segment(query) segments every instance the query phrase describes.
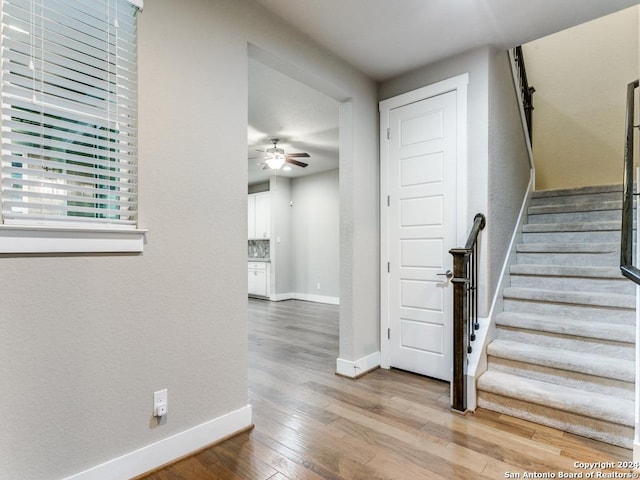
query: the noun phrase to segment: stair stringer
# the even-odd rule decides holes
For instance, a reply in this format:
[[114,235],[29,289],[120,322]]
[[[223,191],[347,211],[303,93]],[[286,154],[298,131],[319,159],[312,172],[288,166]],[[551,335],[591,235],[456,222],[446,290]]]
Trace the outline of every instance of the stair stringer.
[[476,332],[476,340],[472,343],[473,352],[467,356],[467,371],[465,375],[467,386],[467,409],[474,412],[477,407],[477,379],[488,369],[487,347],[495,338],[495,314],[503,311],[503,291],[505,287],[510,285],[510,266],[516,263],[517,245],[522,242],[523,234],[523,225],[527,224],[529,206],[530,206],[535,177],[535,171],[531,168],[529,183],[525,193],[509,246],[509,251],[504,260],[498,283],[496,287],[487,317],[478,317],[479,328]]

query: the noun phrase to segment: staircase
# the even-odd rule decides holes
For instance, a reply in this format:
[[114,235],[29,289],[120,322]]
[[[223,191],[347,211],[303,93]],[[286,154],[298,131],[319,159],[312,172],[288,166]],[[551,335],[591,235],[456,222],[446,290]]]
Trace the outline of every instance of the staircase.
[[622,186],[605,186],[563,190],[533,192],[527,224],[523,226],[523,242],[517,246],[517,261],[510,269],[511,285],[503,291],[504,311],[496,315],[496,339],[487,346],[488,369],[478,380],[478,406],[631,449],[634,431],[635,347],[635,284],[621,276],[619,269],[620,227]]

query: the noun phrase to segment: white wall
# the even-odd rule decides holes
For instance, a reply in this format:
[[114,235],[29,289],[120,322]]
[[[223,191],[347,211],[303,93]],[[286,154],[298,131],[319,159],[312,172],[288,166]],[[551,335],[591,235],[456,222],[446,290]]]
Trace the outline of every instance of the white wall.
[[340,293],[339,270],[339,223],[339,170],[331,171],[297,178],[292,181],[292,194],[293,206],[291,207],[294,244],[292,252],[295,292],[311,298],[315,296],[323,297],[327,300],[339,298]]
[[294,241],[291,222],[290,204],[291,196],[291,180],[286,177],[271,176],[270,181],[270,210],[271,232],[270,248],[271,262],[271,296],[287,295],[293,291],[293,274],[292,265],[293,259],[291,253],[294,246]]
[[[1,257],[0,378],[4,387],[0,400],[0,478],[27,480],[60,479],[247,406],[246,211],[247,54],[249,42],[317,88],[350,104],[351,113],[341,138],[349,146],[341,160],[340,186],[342,243],[341,322],[340,357],[353,358],[378,350],[378,205],[377,100],[373,82],[285,26],[249,0],[148,0],[139,21],[140,227],[149,229],[143,255],[5,256]],[[169,415],[166,423],[158,427],[151,416],[153,390],[169,388]]]
[[621,183],[624,140],[626,85],[638,78],[639,63],[638,20],[639,7],[632,7],[524,45],[525,62],[530,83],[535,87],[533,121],[533,149],[536,168],[536,186],[538,190]]

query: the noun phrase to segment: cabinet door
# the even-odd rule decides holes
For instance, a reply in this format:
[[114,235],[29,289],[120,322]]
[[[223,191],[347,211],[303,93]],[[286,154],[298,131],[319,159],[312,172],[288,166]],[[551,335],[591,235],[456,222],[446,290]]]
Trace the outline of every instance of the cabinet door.
[[257,295],[265,297],[269,296],[268,295],[267,278],[267,271],[264,269],[256,269],[249,267],[248,270],[248,295]]
[[252,239],[256,238],[255,219],[256,215],[255,202],[255,195],[248,195],[248,212],[247,216],[248,224],[248,239]]
[[256,289],[255,294],[266,297],[267,295],[266,270],[255,270],[255,285]]
[[270,238],[270,203],[269,194],[267,191],[266,193],[255,194],[255,238]]

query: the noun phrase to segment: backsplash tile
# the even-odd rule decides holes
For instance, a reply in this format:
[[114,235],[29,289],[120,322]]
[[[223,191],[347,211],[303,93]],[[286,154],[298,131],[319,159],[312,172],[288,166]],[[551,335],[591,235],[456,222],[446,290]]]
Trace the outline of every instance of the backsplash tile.
[[248,258],[250,259],[254,258],[259,259],[270,259],[270,241],[267,239],[253,239],[248,241]]

